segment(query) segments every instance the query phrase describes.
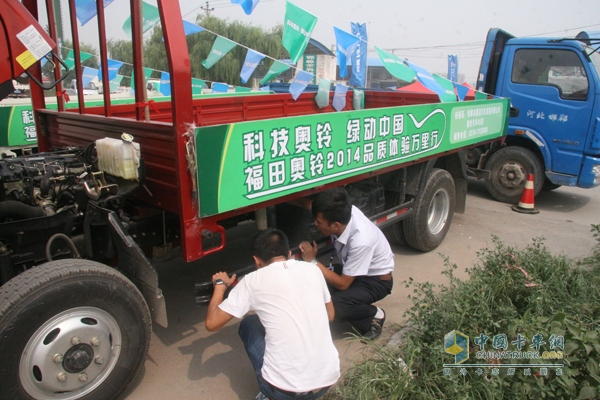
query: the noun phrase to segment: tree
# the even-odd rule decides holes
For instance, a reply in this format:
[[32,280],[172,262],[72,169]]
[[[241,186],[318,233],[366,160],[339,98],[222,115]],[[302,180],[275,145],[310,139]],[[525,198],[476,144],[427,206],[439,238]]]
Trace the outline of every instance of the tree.
[[[254,75],[263,77],[272,62],[270,58],[276,59],[289,57],[286,49],[281,45],[283,28],[280,24],[269,31],[235,21],[231,23],[225,20],[210,16],[199,15],[196,20],[197,24],[207,30],[186,37],[191,64],[191,72],[193,77],[215,82],[225,82],[232,85],[242,85],[239,75],[244,62],[247,50],[244,46],[259,52],[267,56],[258,67]],[[144,43],[144,66],[157,71],[169,71],[161,26],[156,25],[153,29],[150,37]],[[107,45],[111,59],[122,61],[126,63],[121,69],[119,73],[127,77],[131,76],[133,58],[131,41],[125,40],[111,41]],[[215,33],[242,45],[237,46],[210,69],[204,68],[201,63],[207,58],[215,39]],[[122,82],[126,85],[127,81]]]
[[[279,26],[270,31],[266,31],[259,27],[254,27],[235,21],[231,23],[225,20],[210,16],[198,16],[196,22],[207,30],[187,36],[186,40],[190,56],[192,76],[197,78],[215,82],[224,82],[234,85],[242,85],[239,75],[244,62],[247,50],[245,46],[268,56],[262,63],[270,65],[269,57],[277,59],[287,53],[281,42],[283,27]],[[162,31],[159,27],[155,27],[150,38],[145,45],[145,63],[147,67],[162,71],[168,71],[168,62],[165,51]],[[242,45],[237,46],[224,57],[219,62],[209,69],[204,68],[201,63],[207,58],[215,39],[215,33]],[[256,74],[263,74],[267,71],[264,67],[258,68]]]

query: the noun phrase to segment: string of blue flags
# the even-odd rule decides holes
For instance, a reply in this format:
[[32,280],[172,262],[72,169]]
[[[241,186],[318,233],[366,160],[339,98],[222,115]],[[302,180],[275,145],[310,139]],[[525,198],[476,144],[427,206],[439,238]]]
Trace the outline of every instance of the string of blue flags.
[[[246,57],[240,72],[240,79],[244,84],[248,82],[258,65],[267,57],[273,61],[267,73],[259,83],[263,85],[293,67],[296,71],[289,88],[290,95],[296,100],[314,78],[314,74],[294,67],[303,55],[319,18],[287,0],[283,28],[282,44],[289,52],[292,65],[273,58],[217,34],[186,20],[182,21],[185,33],[189,35],[205,31],[216,36],[210,52],[206,59],[201,62],[205,69],[210,69],[238,45],[247,48]],[[418,81],[428,89],[437,94],[441,102],[463,101],[470,88],[457,84],[458,62],[457,56],[448,56],[448,79],[432,73],[417,65],[379,48],[374,47],[384,67],[395,77],[406,82]],[[336,43],[336,55],[340,69],[339,74],[342,79],[348,75],[347,66],[351,66],[349,85],[364,88],[366,81],[368,37],[365,24],[351,23],[351,33],[337,27],[333,27]],[[83,26],[96,16],[96,0],[75,0],[77,18]],[[161,21],[157,6],[142,1],[143,32],[146,32]],[[116,60],[108,60],[108,74],[111,86],[124,77],[117,72],[126,63]],[[342,109],[345,104],[345,94],[349,87],[338,83],[335,87],[332,105],[337,109]],[[332,82],[321,78],[316,98],[320,107],[329,96]],[[250,15],[257,6],[260,0],[230,0],[232,4],[240,5],[246,14]],[[85,86],[95,75],[101,80],[103,72],[99,69],[84,67],[82,82]],[[170,76],[168,72],[160,71],[160,92],[165,95],[170,95]],[[226,83],[213,82],[213,92],[228,91],[229,87]],[[131,36],[131,22],[129,17],[123,25],[123,30]],[[204,85],[207,81],[194,78],[195,91],[200,84]],[[109,6],[114,0],[104,0],[104,7]],[[67,65],[72,57],[72,50],[67,58]],[[474,93],[481,98],[482,93]]]

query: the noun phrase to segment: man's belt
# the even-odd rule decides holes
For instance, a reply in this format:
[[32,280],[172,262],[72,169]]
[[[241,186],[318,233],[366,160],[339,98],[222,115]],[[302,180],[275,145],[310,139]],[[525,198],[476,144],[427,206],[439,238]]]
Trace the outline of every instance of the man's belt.
[[379,279],[383,281],[387,281],[392,280],[392,272],[389,273],[384,275],[380,275],[379,278]]

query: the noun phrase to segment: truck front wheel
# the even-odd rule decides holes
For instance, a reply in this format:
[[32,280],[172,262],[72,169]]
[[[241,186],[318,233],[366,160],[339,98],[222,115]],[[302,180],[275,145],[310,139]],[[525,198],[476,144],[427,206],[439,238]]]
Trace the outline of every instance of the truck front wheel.
[[520,199],[529,174],[534,174],[534,195],[538,194],[542,188],[545,177],[542,164],[539,158],[530,150],[522,147],[512,146],[508,146],[499,150],[492,155],[487,163],[486,168],[491,174],[490,179],[486,181],[486,186],[491,195],[497,200],[505,203],[516,204]]
[[137,288],[124,276],[114,269],[95,262],[84,260],[61,260],[47,263],[33,268],[14,278],[0,288],[0,393],[0,398],[10,399],[103,400],[118,398],[132,382],[143,365],[149,348],[151,329],[151,318],[146,302]]
[[417,200],[414,213],[409,216],[403,223],[405,239],[409,246],[420,251],[431,251],[440,245],[448,232],[453,216],[455,207],[456,197],[454,181],[450,173],[445,170],[434,168],[429,175],[425,188]]

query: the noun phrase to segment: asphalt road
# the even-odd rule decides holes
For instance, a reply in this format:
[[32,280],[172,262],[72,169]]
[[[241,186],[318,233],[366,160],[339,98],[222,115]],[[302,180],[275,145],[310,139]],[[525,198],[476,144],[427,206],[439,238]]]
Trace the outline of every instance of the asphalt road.
[[[127,400],[175,399],[181,400],[196,399],[254,399],[258,389],[251,366],[237,333],[239,320],[232,321],[217,333],[208,333],[204,327],[206,308],[196,306],[194,300],[194,283],[208,280],[214,270],[234,270],[249,264],[248,239],[253,233],[253,224],[237,227],[228,242],[226,250],[193,263],[187,264],[179,261],[176,254],[170,261],[157,264],[161,287],[166,297],[169,325],[167,329],[155,325],[149,356],[139,377],[126,397]],[[455,214],[450,231],[441,246],[429,253],[422,253],[403,246],[393,246],[396,259],[395,284],[393,293],[377,304],[388,313],[384,332],[378,340],[384,343],[402,326],[404,310],[411,305],[407,290],[402,283],[410,277],[416,280],[443,283],[444,256],[459,267],[458,276],[464,276],[464,269],[473,266],[477,259],[476,252],[482,248],[492,246],[492,234],[498,237],[506,244],[523,247],[530,243],[534,237],[544,237],[546,246],[555,254],[565,254],[574,259],[588,256],[596,242],[591,233],[591,225],[600,223],[600,189],[560,188],[551,192],[543,192],[535,198],[535,207],[541,211],[536,215],[523,214],[512,211],[510,206],[493,200],[486,190],[483,182],[469,181],[469,191],[466,214]],[[349,340],[343,335],[344,327],[333,324],[332,330],[344,370],[353,362],[365,356],[365,346],[356,341]]]

